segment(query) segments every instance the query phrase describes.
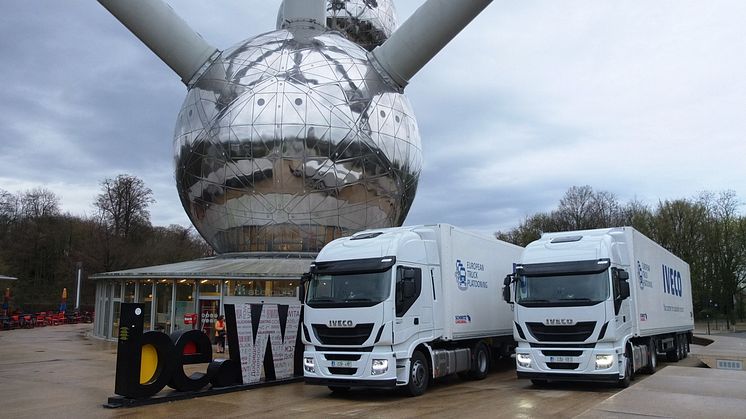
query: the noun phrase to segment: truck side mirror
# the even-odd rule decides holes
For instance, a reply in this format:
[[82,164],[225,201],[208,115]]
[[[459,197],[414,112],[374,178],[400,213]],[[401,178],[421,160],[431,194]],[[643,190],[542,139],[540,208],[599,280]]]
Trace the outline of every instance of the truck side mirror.
[[512,304],[511,300],[510,289],[510,285],[513,281],[513,275],[507,275],[504,280],[504,285],[502,291],[502,296],[505,302]]
[[305,301],[306,287],[307,282],[309,282],[311,278],[311,274],[309,273],[304,273],[301,277],[301,281],[299,287],[299,293],[298,297],[300,302],[302,303]]
[[[620,299],[622,300],[626,299],[630,297],[630,286],[628,282],[626,281],[620,281]],[[623,272],[626,274],[626,272],[622,271]]]
[[622,281],[627,281],[629,278],[629,274],[627,271],[619,269],[617,272],[618,279]]

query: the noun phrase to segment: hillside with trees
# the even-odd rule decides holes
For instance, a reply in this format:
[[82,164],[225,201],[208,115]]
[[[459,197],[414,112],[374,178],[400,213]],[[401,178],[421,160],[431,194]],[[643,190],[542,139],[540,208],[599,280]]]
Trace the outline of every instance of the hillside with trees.
[[101,181],[101,193],[93,199],[94,215],[85,218],[61,212],[59,198],[50,190],[43,188],[14,193],[0,189],[0,273],[19,278],[13,284],[13,305],[29,312],[58,308],[61,298],[63,287],[69,290],[68,307],[74,303],[76,264],[82,263],[84,281],[81,293],[81,305],[93,310],[96,285],[84,279],[89,274],[190,260],[211,254],[211,249],[193,229],[175,225],[164,227],[151,225],[148,208],[154,201],[151,190],[137,177],[123,174]]
[[690,264],[695,318],[702,319],[708,314],[733,321],[737,318],[742,321],[746,313],[744,294],[746,287],[746,217],[739,215],[738,209],[740,204],[734,192],[726,191],[718,193],[704,192],[695,197],[661,201],[651,207],[637,200],[621,203],[613,193],[593,190],[590,186],[573,186],[564,195],[555,209],[529,216],[516,227],[508,231],[496,233],[497,238],[523,246],[540,237],[541,233],[548,232],[625,226],[632,226]]

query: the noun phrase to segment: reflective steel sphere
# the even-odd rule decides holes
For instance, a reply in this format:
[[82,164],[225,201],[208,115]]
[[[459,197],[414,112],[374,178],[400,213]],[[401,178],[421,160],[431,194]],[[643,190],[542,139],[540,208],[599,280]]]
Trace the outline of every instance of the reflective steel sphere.
[[[397,27],[397,17],[395,8],[392,0],[327,0],[327,27],[332,30],[339,31],[352,41],[370,51],[384,42]],[[281,29],[284,18],[281,5],[278,15],[277,29]]]
[[[330,240],[368,228],[399,226],[404,220],[414,198],[422,163],[420,138],[416,121],[408,100],[385,84],[371,65],[363,48],[334,32],[317,33],[307,36],[296,36],[290,30],[278,30],[245,41],[222,53],[209,72],[190,89],[179,114],[174,136],[176,181],[182,204],[197,229],[218,253],[246,251],[317,251]],[[209,75],[225,74],[226,83]]]

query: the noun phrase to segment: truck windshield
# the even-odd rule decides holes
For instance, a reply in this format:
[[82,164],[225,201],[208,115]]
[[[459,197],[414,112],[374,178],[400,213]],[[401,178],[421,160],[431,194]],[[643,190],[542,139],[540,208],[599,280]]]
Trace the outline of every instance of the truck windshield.
[[345,275],[323,274],[314,274],[308,284],[308,295],[306,303],[311,307],[363,307],[375,305],[389,298],[392,281],[390,269],[384,272],[372,273],[358,273]]
[[516,292],[516,302],[522,306],[574,306],[593,305],[605,301],[609,296],[610,282],[608,270],[600,273],[550,276],[520,276],[517,283]]

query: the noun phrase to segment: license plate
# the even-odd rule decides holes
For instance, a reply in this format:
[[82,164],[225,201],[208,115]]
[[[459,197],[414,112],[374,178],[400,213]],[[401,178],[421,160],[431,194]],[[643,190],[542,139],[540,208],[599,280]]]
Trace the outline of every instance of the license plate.
[[353,366],[353,362],[351,361],[331,361],[331,367],[341,367],[348,368]]
[[574,357],[566,356],[550,356],[549,358],[549,362],[564,363],[573,363],[577,362],[575,358]]

